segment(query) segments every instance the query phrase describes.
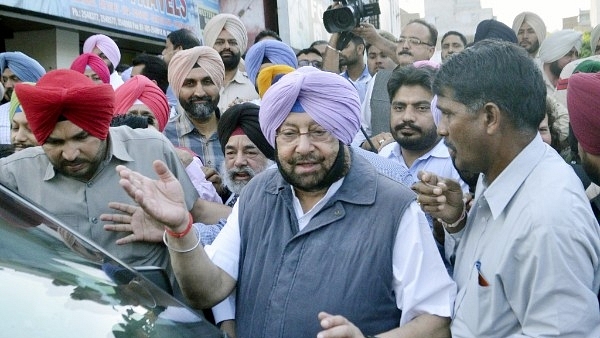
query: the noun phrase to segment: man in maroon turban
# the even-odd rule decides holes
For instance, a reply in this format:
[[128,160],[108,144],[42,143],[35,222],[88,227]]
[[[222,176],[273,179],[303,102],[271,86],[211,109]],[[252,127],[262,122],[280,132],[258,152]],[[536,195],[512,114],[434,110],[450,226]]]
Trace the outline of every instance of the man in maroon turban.
[[[189,211],[198,199],[198,194],[191,183],[170,141],[161,134],[149,129],[109,128],[115,109],[115,94],[110,84],[97,84],[81,73],[68,69],[50,71],[35,84],[17,84],[15,88],[30,127],[41,147],[30,147],[0,161],[0,183],[19,193],[40,205],[60,219],[116,256],[132,266],[159,266],[171,273],[167,251],[161,243],[137,242],[129,246],[117,245],[136,240],[139,233],[105,231],[106,226],[100,219],[100,214],[114,212],[109,207],[109,202],[132,203],[131,199],[118,185],[119,178],[114,167],[122,164],[149,174],[153,174],[152,163],[156,158],[166,162],[168,166],[184,184],[184,199]],[[65,239],[70,245],[77,245],[74,238]],[[129,222],[128,218],[121,223]]]
[[600,102],[600,73],[575,73],[569,79],[567,93],[567,101],[571,127],[578,142],[579,155],[581,159],[582,166],[593,183],[600,184],[600,115],[597,109]]

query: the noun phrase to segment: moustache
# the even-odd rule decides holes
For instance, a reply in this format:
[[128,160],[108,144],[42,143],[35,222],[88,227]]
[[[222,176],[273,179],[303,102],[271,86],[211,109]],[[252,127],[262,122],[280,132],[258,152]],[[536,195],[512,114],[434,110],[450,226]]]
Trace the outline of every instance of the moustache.
[[76,166],[80,164],[87,163],[88,161],[82,159],[76,158],[76,159],[71,161],[63,160],[61,161],[61,165],[64,166]]
[[405,122],[407,123],[402,123],[398,125],[395,126],[394,131],[400,131],[403,129],[408,127],[409,128],[414,130],[418,132],[421,132],[422,130],[421,128],[410,122]]
[[309,155],[302,155],[296,156],[289,160],[288,162],[292,165],[302,164],[309,163],[318,163],[324,161],[323,157],[311,154],[307,154]]
[[445,139],[444,138],[444,142],[443,140],[445,146],[449,149],[453,151],[456,151],[455,147]]
[[413,56],[411,52],[410,54],[410,52],[406,50],[403,50],[399,52],[396,54],[400,56],[403,55]]
[[188,101],[188,103],[193,103],[199,101],[205,101],[210,102],[212,101],[212,97],[211,97],[207,95],[201,97],[199,96],[192,96]]
[[231,178],[235,177],[235,175],[241,174],[245,174],[251,177],[254,177],[255,173],[253,169],[248,166],[245,166],[241,167],[235,167],[229,170],[228,173]]

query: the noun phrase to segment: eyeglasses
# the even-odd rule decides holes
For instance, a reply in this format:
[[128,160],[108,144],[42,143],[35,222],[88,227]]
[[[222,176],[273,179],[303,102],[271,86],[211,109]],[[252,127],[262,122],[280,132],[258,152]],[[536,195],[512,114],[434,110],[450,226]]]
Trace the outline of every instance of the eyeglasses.
[[404,45],[405,41],[410,46],[416,46],[423,45],[432,46],[432,45],[426,42],[424,42],[416,38],[410,38],[400,37],[397,41],[398,44]]
[[309,66],[313,66],[313,67],[321,69],[323,64],[321,61],[313,60],[314,61],[306,60],[302,60],[298,61],[298,67]]
[[327,131],[322,129],[317,129],[313,130],[310,130],[307,132],[302,133],[298,131],[294,130],[282,130],[275,135],[282,141],[290,144],[295,143],[299,140],[301,135],[307,135],[307,136],[311,142],[315,142],[319,143],[328,141],[331,137],[331,134]]

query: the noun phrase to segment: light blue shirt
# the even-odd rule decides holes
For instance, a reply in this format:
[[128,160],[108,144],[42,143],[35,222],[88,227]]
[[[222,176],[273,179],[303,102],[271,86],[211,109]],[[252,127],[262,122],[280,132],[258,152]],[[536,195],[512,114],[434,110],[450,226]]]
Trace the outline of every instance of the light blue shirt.
[[362,73],[355,82],[348,76],[347,71],[342,72],[340,75],[349,80],[354,86],[357,90],[360,98],[361,104],[365,100],[368,84],[372,77],[369,72],[367,66],[365,65]]
[[458,289],[451,329],[453,337],[600,337],[600,316],[597,294],[600,287],[600,230],[580,181],[570,166],[549,146],[543,143],[539,134],[511,162],[490,185],[481,174],[476,190],[474,204],[469,213],[466,227],[458,233],[446,236],[446,243],[459,243],[452,248],[448,245],[446,252],[451,253],[456,249],[454,276]]
[[415,160],[411,167],[408,167],[402,155],[400,145],[396,142],[388,144],[379,151],[378,155],[388,159],[394,160],[395,162],[399,163],[401,167],[407,169],[411,182],[409,186],[418,181],[418,172],[423,170],[430,172],[442,177],[451,178],[459,182],[462,188],[463,192],[469,192],[468,184],[463,182],[453,164],[447,148],[442,139],[432,149]]

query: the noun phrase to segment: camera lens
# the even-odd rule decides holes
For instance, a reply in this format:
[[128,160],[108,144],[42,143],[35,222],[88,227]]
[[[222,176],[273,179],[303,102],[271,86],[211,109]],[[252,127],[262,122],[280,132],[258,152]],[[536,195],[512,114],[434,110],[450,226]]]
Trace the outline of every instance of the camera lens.
[[355,27],[359,23],[359,19],[355,10],[353,7],[348,6],[348,7],[337,8],[328,10],[324,12],[323,19],[325,26],[326,30],[331,33],[345,31],[350,30]]

